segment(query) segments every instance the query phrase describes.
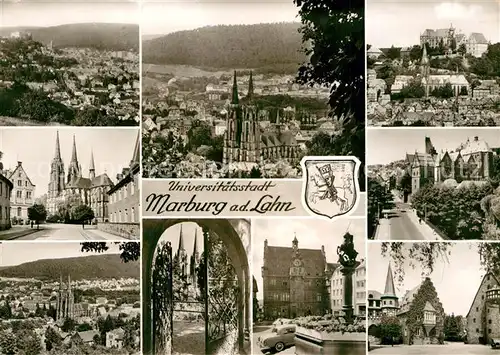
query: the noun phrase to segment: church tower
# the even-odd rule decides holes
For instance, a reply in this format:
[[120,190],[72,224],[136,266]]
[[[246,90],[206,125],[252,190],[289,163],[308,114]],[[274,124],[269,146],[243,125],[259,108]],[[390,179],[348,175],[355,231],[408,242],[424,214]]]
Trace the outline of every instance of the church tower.
[[76,145],[75,136],[73,136],[73,142],[72,155],[70,163],[68,167],[67,183],[69,183],[75,179],[79,177],[81,177],[81,171],[80,166],[78,162]]
[[430,63],[429,58],[427,54],[427,43],[423,43],[423,50],[421,62],[421,66],[422,84],[424,85],[426,96],[427,98],[429,95],[429,85],[430,67]]
[[185,277],[187,276],[188,269],[187,268],[187,255],[186,251],[184,247],[183,238],[182,223],[180,227],[179,242],[178,249],[175,255],[174,260],[178,267],[180,276]]
[[232,92],[232,96],[228,114],[226,127],[227,127],[225,134],[223,154],[223,164],[229,164],[236,161],[237,162],[239,158],[239,149],[241,144],[242,128],[241,109],[239,103],[239,96],[238,92],[236,71],[234,71]]
[[248,101],[247,105],[243,108],[242,115],[243,115],[242,130],[241,148],[239,156],[239,161],[245,162],[258,163],[260,160],[260,152],[259,148],[260,138],[260,128],[258,118],[257,109],[253,101],[253,80],[252,73],[251,71],[249,82],[248,96],[247,97]]
[[91,181],[95,178],[95,169],[94,160],[93,151],[91,151],[91,156],[89,168],[89,177]]
[[399,304],[398,297],[396,296],[393,278],[392,270],[390,264],[389,264],[386,278],[386,282],[385,286],[384,293],[381,297],[381,303],[382,313],[394,316],[399,308]]
[[190,259],[190,271],[191,283],[194,285],[198,284],[197,283],[197,269],[199,265],[200,261],[200,258],[199,253],[197,247],[197,229],[195,229],[194,243],[193,248],[193,252]]
[[55,154],[53,159],[51,163],[51,168],[49,184],[48,189],[48,196],[47,207],[49,214],[55,214],[57,211],[56,201],[58,197],[62,195],[65,185],[64,176],[65,178],[64,164],[61,157],[59,135],[57,131],[56,136]]

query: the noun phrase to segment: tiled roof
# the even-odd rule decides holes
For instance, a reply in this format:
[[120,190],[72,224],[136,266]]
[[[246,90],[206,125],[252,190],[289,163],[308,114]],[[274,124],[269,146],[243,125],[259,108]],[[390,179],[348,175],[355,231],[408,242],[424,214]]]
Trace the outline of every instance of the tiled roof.
[[470,41],[474,41],[475,43],[482,44],[488,44],[488,42],[484,35],[481,33],[472,33],[469,38]]
[[[265,249],[264,260],[264,266],[272,276],[289,276],[294,254],[293,248],[289,247],[279,247],[269,246]],[[299,248],[298,250],[305,269],[305,276],[315,277],[324,275],[325,269],[326,267],[324,257],[322,251],[318,249],[303,249]]]
[[[379,292],[375,290],[368,290],[368,299],[373,299],[380,300],[382,294]],[[370,297],[371,294],[374,297]]]
[[84,343],[91,342],[92,342],[95,335],[99,335],[99,333],[97,331],[93,330],[87,330],[89,331],[79,332],[78,333],[78,334]]
[[97,176],[92,180],[91,185],[93,187],[108,186],[112,187],[114,184],[106,173],[105,173],[98,176]]

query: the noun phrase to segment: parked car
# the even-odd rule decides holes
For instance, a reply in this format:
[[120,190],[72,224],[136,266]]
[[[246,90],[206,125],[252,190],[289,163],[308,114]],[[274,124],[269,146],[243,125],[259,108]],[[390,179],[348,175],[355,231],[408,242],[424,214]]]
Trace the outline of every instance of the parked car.
[[281,325],[292,324],[293,322],[293,320],[292,319],[282,318],[278,318],[271,324],[276,327]]
[[296,326],[293,324],[288,324],[275,327],[274,326],[270,334],[263,335],[258,338],[258,343],[262,352],[275,350],[277,352],[283,351],[286,347],[295,345],[295,334]]
[[500,349],[500,339],[491,339],[491,345],[492,349]]

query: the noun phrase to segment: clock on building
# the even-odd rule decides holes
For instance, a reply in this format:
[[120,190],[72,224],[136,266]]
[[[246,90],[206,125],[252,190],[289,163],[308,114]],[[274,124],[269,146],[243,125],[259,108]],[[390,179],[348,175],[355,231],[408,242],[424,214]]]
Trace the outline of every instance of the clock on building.
[[297,267],[301,266],[301,264],[302,264],[300,259],[296,259],[293,261],[293,265]]

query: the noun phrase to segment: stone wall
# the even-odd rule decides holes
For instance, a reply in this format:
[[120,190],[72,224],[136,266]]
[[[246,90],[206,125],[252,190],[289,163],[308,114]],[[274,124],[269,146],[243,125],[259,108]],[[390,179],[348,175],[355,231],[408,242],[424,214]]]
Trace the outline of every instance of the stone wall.
[[137,240],[140,239],[140,225],[137,223],[118,223],[104,222],[100,222],[96,225],[99,230],[125,238],[133,240]]

